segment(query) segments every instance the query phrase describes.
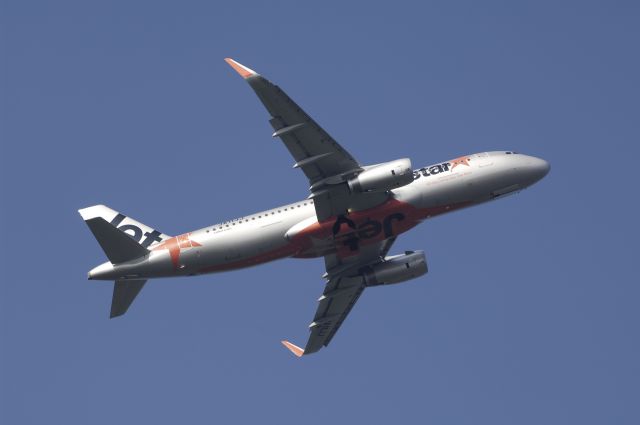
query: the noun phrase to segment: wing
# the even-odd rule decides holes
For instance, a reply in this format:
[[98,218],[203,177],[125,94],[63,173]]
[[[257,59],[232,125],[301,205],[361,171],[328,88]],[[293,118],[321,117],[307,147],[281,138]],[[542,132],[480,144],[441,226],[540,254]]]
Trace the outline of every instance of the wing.
[[371,207],[383,202],[387,199],[388,195],[383,193],[367,194],[351,194],[346,184],[341,184],[362,171],[360,164],[281,89],[251,69],[229,58],[224,60],[246,80],[262,102],[271,116],[270,122],[274,130],[273,137],[280,137],[295,161],[294,168],[300,168],[308,178],[318,217],[320,221],[332,216],[345,213],[351,205],[356,204]]
[[385,257],[396,237],[378,243],[362,247],[358,255],[345,258],[340,258],[334,254],[325,257],[325,263],[327,271],[325,276],[328,280],[322,295],[319,299],[319,304],[310,327],[311,334],[304,349],[300,348],[288,341],[281,342],[298,357],[316,352],[324,346],[328,345],[340,327],[366,287],[363,278],[360,273],[361,268],[378,262]]

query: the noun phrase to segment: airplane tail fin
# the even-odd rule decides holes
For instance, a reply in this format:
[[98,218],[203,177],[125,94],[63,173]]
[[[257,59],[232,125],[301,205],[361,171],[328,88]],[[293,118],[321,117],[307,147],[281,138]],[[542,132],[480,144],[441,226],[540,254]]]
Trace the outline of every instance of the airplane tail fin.
[[85,221],[105,253],[107,257],[112,264],[117,264],[143,257],[149,253],[149,250],[145,248],[126,234],[111,225],[101,217],[95,217]]
[[138,258],[148,254],[148,247],[170,237],[103,205],[95,205],[78,211],[92,232],[111,263],[115,264],[124,262]]
[[[149,254],[149,248],[163,240],[171,237],[103,205],[95,205],[78,211],[86,223],[112,264],[118,264],[139,258]],[[110,314],[111,319],[125,314],[147,281],[146,279],[115,279]]]

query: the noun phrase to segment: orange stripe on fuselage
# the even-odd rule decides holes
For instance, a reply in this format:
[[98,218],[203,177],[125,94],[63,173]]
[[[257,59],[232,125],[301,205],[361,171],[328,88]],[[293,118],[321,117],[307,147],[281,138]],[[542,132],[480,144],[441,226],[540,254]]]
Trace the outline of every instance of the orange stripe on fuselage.
[[320,240],[333,241],[333,247],[332,251],[342,258],[357,255],[360,247],[380,242],[391,237],[404,233],[414,227],[427,217],[434,216],[470,205],[468,202],[429,208],[418,208],[408,203],[393,198],[383,204],[367,210],[352,212],[339,221],[337,217],[333,217],[322,222],[312,224],[295,235],[292,242],[299,245],[301,250],[296,256],[307,257],[306,251],[313,248],[312,240]]
[[185,234],[170,238],[162,242],[156,246],[151,250],[156,251],[168,249],[174,269],[178,269],[179,265],[179,261],[181,250],[189,248],[202,246],[201,244],[190,239],[191,232]]
[[[367,236],[358,240],[358,247],[378,243],[387,238],[384,227],[385,218],[401,212],[403,216],[402,220],[395,218],[387,219],[388,230],[392,231],[392,236],[396,236],[414,227],[427,217],[435,216],[471,205],[471,202],[467,202],[428,208],[418,208],[408,203],[392,199],[381,205],[367,210],[352,213],[345,217],[353,222],[355,230],[343,222],[340,226],[339,231],[334,238],[333,228],[336,223],[337,217],[333,217],[322,222],[312,224],[295,235],[289,244],[248,258],[206,267],[198,271],[199,273],[218,272],[253,266],[286,257],[305,258],[312,258],[332,254],[337,254],[343,258],[359,254],[359,249],[352,250],[353,243],[352,239],[361,236]],[[327,240],[327,248],[314,248],[313,240]],[[374,235],[378,226],[369,222],[377,222],[380,226],[379,231]]]

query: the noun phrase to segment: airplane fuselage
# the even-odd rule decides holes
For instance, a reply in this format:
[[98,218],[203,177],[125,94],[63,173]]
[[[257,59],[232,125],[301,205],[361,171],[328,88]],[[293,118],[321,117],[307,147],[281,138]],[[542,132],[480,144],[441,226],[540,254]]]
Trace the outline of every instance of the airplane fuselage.
[[[547,162],[537,158],[511,152],[500,151],[469,155],[414,170],[414,182],[388,192],[386,201],[374,207],[351,211],[349,213],[318,222],[313,199],[309,199],[232,220],[152,243],[148,246],[150,253],[142,258],[115,265],[108,261],[90,271],[89,278],[105,280],[124,279],[140,279],[186,275],[195,275],[243,268],[287,257],[310,258],[336,253],[344,257],[357,253],[360,247],[394,237],[407,231],[426,219],[519,191],[540,180],[550,170]],[[121,229],[133,236],[129,229]]]

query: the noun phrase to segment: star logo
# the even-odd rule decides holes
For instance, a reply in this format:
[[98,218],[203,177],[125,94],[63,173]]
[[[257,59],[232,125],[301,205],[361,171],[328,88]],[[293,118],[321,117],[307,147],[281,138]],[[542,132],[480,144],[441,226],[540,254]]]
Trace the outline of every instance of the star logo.
[[469,166],[471,165],[467,162],[471,159],[469,158],[465,156],[466,157],[460,157],[453,160],[451,162],[452,165],[451,170],[455,169],[457,165],[464,165]]
[[202,246],[202,245],[190,239],[190,233],[180,235],[166,240],[161,243],[152,249],[153,251],[162,250],[168,250],[174,267],[174,269],[178,269],[180,265],[179,264],[180,254],[182,250],[194,247],[198,247]]

